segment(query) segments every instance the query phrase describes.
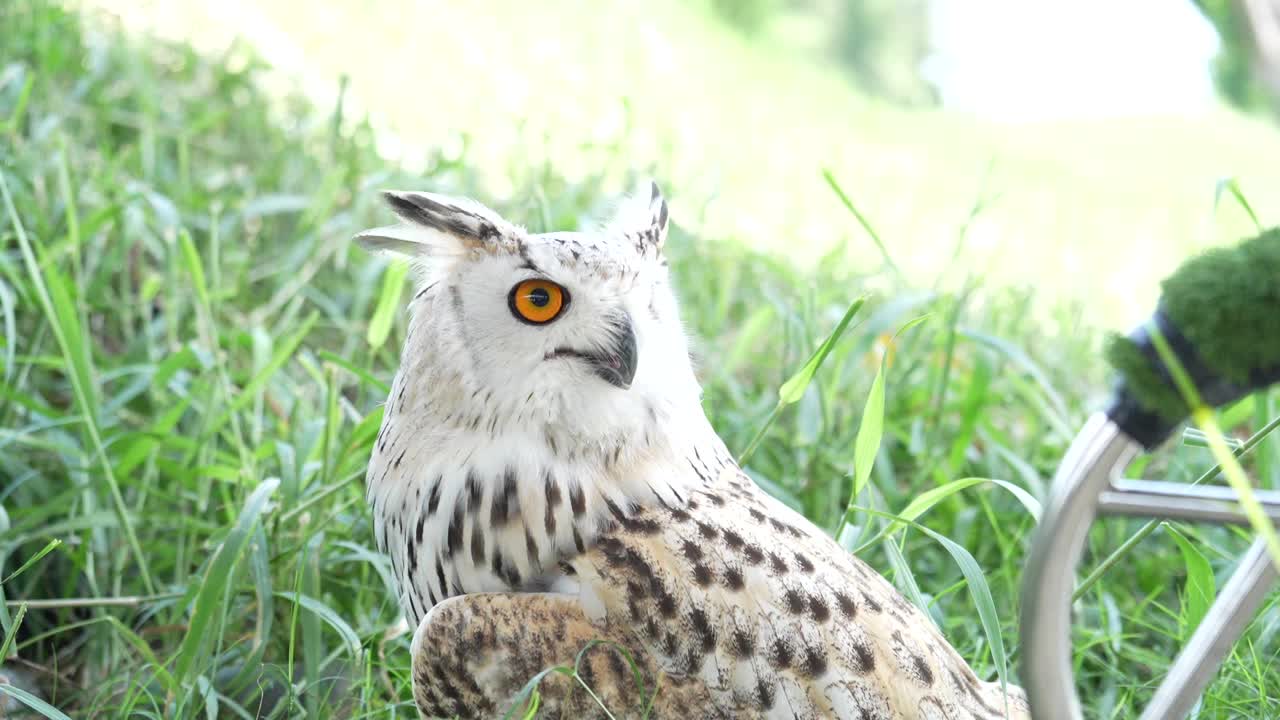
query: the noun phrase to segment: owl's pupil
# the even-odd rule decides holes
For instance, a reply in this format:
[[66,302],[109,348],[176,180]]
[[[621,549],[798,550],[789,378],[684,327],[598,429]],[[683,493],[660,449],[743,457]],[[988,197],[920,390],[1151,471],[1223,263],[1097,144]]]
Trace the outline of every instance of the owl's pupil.
[[534,305],[541,308],[546,306],[551,300],[550,295],[544,288],[538,288],[531,291],[528,296],[529,301]]

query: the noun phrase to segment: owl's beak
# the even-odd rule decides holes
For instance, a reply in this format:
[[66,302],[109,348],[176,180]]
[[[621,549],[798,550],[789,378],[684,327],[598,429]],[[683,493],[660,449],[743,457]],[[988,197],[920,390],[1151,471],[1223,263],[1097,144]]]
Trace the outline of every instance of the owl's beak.
[[619,389],[629,389],[636,373],[638,356],[636,339],[630,317],[625,314],[614,327],[615,335],[613,344],[602,353],[592,355],[589,359],[594,373]]
[[613,325],[613,342],[600,352],[586,352],[570,348],[559,348],[547,354],[546,359],[565,358],[575,358],[587,364],[594,374],[614,386],[624,390],[629,388],[634,378],[637,367],[638,355],[636,339],[630,317],[624,314]]

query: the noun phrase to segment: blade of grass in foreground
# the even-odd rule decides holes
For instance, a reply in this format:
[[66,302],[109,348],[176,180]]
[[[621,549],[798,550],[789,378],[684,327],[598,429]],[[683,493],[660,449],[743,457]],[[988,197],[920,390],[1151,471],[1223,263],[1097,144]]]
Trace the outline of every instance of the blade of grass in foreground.
[[744,464],[753,453],[766,432],[776,420],[782,409],[800,399],[837,341],[841,338],[853,318],[865,304],[867,296],[860,296],[852,302],[832,333],[827,337],[801,369],[780,387],[778,403],[738,459],[739,464]]
[[404,282],[409,270],[409,263],[402,261],[394,261],[384,271],[383,282],[375,310],[369,322],[366,339],[370,348],[376,350],[384,344],[390,332],[395,313],[401,304],[400,299],[403,293]]
[[235,526],[215,552],[203,579],[194,603],[194,609],[187,632],[179,649],[174,674],[176,682],[180,685],[186,682],[195,665],[197,658],[203,654],[211,633],[210,624],[216,609],[223,604],[227,589],[232,580],[232,573],[247,545],[255,525],[266,508],[268,501],[280,484],[279,479],[271,478],[262,482],[249,496]]
[[1154,323],[1148,323],[1148,332],[1161,359],[1168,368],[1188,407],[1192,408],[1191,417],[1204,433],[1212,454],[1222,467],[1225,479],[1235,492],[1242,511],[1255,532],[1265,541],[1274,564],[1280,570],[1280,538],[1270,518],[1265,512],[1255,495],[1246,474],[1224,439],[1224,435],[1218,426],[1212,409],[1203,403],[1196,387],[1162,332]]
[[823,169],[823,175],[830,188],[834,191],[845,207],[852,213],[859,224],[869,235],[879,250],[885,263],[895,275],[901,278],[903,274],[893,261],[878,233],[874,229],[865,216],[861,213],[836,180],[833,173],[830,169]]
[[937,542],[951,555],[964,577],[979,616],[1002,686],[1007,685],[1008,667],[1008,660],[1002,637],[998,616],[991,591],[981,567],[969,552],[962,546],[927,527],[892,514],[864,507],[863,512],[894,521],[901,521],[922,532]]
[[1264,228],[1242,189],[1236,178],[1225,178],[1218,181],[1215,188],[1213,206],[1215,210],[1219,207],[1221,199],[1224,193],[1230,194],[1242,208],[1253,223],[1258,232],[1262,232]]
[[50,720],[71,720],[68,716],[34,695],[14,686],[6,684],[0,684],[0,694],[8,694]]
[[870,474],[881,444],[883,433],[885,397],[884,374],[884,363],[880,362],[865,404],[861,422],[855,439],[854,462],[854,483],[850,500],[851,504],[860,495],[870,478]]
[[1210,563],[1192,541],[1170,526],[1167,530],[1180,549],[1186,569],[1186,581],[1180,616],[1184,637],[1189,637],[1212,605],[1216,593],[1214,576]]

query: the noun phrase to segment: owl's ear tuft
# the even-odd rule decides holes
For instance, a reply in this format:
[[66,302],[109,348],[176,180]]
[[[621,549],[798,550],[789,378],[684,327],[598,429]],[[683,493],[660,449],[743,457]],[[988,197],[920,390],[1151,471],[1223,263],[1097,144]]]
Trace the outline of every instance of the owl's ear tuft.
[[651,188],[650,211],[656,238],[659,246],[663,244],[666,238],[669,212],[667,204],[655,180],[650,182]]
[[356,234],[355,240],[367,250],[390,252],[411,257],[460,254],[471,249],[497,251],[517,241],[517,230],[495,212],[473,201],[424,192],[383,191],[383,199],[403,222],[398,225],[376,228]]
[[661,251],[667,236],[669,213],[667,204],[656,182],[651,181],[622,202],[610,224],[611,228],[634,239],[641,248],[648,246]]

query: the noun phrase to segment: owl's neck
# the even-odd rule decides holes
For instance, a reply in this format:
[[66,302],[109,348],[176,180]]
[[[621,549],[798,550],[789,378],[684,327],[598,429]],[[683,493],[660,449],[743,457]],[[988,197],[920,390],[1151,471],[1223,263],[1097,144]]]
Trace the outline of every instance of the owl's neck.
[[561,587],[560,564],[589,547],[600,532],[623,520],[634,508],[654,505],[681,506],[694,488],[715,482],[732,459],[708,422],[696,398],[638,404],[601,421],[609,425],[583,432],[583,426],[533,414],[467,386],[460,376],[405,364],[393,384],[366,481],[379,545],[391,555],[406,613],[415,621],[435,603],[455,593]]

